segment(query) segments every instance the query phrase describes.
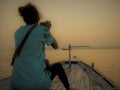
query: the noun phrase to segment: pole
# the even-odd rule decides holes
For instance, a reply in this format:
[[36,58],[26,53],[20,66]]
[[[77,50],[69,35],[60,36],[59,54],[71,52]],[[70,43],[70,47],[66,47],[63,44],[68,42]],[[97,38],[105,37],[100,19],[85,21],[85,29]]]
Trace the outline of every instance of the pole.
[[69,68],[71,68],[71,47],[70,43],[68,47],[69,51]]

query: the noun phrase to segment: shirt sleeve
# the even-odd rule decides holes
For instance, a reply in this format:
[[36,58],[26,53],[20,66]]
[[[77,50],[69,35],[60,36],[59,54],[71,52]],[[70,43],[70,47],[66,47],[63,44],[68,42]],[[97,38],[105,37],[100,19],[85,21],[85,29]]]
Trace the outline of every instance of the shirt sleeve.
[[44,39],[44,43],[48,45],[50,45],[54,42],[54,38],[53,37],[48,29],[46,29],[44,33],[44,37],[43,35]]

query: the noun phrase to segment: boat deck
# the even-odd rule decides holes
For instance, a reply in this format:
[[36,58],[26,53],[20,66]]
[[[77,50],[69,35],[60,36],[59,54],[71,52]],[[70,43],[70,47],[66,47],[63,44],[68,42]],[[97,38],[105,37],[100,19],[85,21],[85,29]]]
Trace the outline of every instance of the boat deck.
[[[75,90],[119,90],[107,82],[100,76],[90,68],[84,64],[80,62],[73,62],[71,66],[71,68],[69,68],[68,61],[66,65],[66,63],[63,63],[64,68],[66,73],[72,89]],[[57,76],[54,80],[51,88],[54,90],[65,90],[65,89],[62,84],[58,77]]]
[[[63,65],[66,73],[69,81],[70,83],[70,87],[75,90],[90,90],[90,82],[89,78],[85,72],[85,71],[82,70],[79,66],[80,65],[75,65],[73,64],[70,69],[68,64],[65,65]],[[54,80],[51,88],[54,90],[65,90],[65,89],[58,77],[57,76]],[[96,90],[100,90],[102,89],[98,89]]]
[[[105,78],[98,73],[94,70],[92,69],[88,66],[82,62],[78,61],[73,61],[75,62],[72,62],[71,66],[69,69],[69,65],[68,63],[70,62],[61,62],[64,68],[67,75],[68,79],[70,83],[70,88],[71,86],[72,90],[120,90],[120,89],[112,84]],[[57,75],[55,78],[56,79],[54,79],[51,87],[50,90],[65,90],[64,86],[63,85],[59,79]],[[10,90],[9,84],[10,78],[5,78],[7,79],[0,80],[0,90]]]

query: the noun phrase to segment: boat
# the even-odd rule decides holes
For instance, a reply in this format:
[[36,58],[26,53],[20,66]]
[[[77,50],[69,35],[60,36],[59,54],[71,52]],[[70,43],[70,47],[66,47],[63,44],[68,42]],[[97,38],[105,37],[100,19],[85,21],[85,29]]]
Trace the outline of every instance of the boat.
[[[64,61],[60,62],[63,66],[66,73],[71,86],[72,89],[73,87],[73,90],[120,90],[120,88],[114,83],[110,80],[108,79],[103,75],[99,73],[93,68],[89,66],[82,61],[78,61],[74,60],[77,58],[72,58],[71,65],[70,67],[69,61]],[[59,79],[58,76],[56,76],[52,83],[51,88],[50,86],[50,90],[65,90],[64,86],[63,85]],[[0,80],[0,90],[10,90],[10,77]]]
[[[69,61],[64,61],[62,62],[61,62],[65,70],[71,86],[72,89],[73,87],[73,90],[120,90],[120,88],[114,83],[106,77],[98,72],[93,68],[89,66],[82,61],[71,61],[71,67],[69,67]],[[65,90],[65,89],[60,81],[58,77],[56,77],[53,81],[53,83],[51,89],[56,90]],[[72,60],[74,60],[73,58]]]
[[[64,68],[65,71],[67,76],[70,83],[70,88],[71,86],[72,90],[120,90],[120,89],[114,82],[109,79],[104,75],[100,73],[94,69],[94,63],[91,64],[91,66],[88,65],[81,60],[75,56],[71,58],[71,46],[69,45],[68,49],[63,49],[65,50],[69,50],[69,60],[65,60],[60,62]],[[56,76],[52,83],[52,84],[50,88],[50,90],[65,90],[64,86],[63,85],[58,77],[59,76]],[[10,90],[10,77],[0,80],[0,90]]]

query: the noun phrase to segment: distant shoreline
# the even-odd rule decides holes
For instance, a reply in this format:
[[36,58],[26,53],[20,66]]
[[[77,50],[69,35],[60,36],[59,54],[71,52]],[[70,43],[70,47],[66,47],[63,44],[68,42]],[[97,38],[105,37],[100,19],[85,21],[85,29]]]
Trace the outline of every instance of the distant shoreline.
[[79,47],[77,47],[73,49],[75,49],[79,48],[80,49],[120,49],[120,47],[84,47],[86,48],[82,47],[83,48]]
[[[90,46],[86,47],[82,46],[83,47],[79,46],[73,46],[72,49],[120,49],[120,46],[110,46],[112,47],[106,46]],[[68,49],[66,48],[61,48],[64,49]]]
[[[120,47],[81,47],[77,46],[79,47],[74,47],[71,49],[120,49]],[[15,50],[13,49],[0,49],[1,50]],[[47,50],[51,49],[53,49],[48,47],[45,49],[49,49]],[[61,49],[63,48],[58,48]]]

